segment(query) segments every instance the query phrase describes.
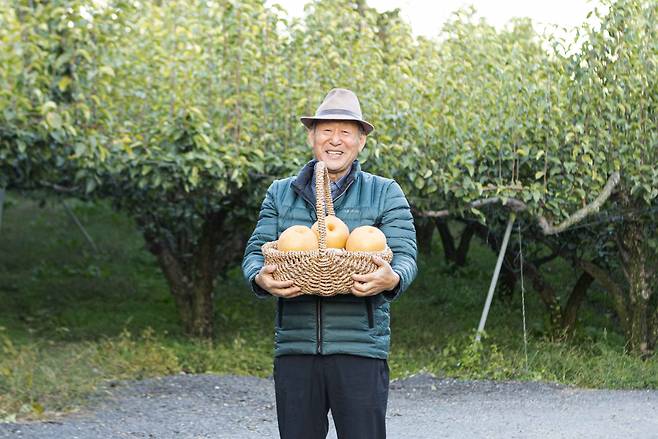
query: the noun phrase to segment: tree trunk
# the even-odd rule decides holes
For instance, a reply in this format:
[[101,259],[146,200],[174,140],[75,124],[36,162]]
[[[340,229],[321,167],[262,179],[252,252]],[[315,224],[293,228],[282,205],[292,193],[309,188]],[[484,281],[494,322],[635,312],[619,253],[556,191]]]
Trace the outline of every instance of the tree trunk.
[[145,235],[149,251],[156,256],[159,265],[169,286],[171,292],[185,333],[189,334],[193,333],[192,323],[194,311],[191,292],[193,289],[193,285],[188,276],[184,273],[181,262],[177,259],[169,245],[164,241],[157,241],[153,237]]
[[435,218],[435,224],[437,229],[441,240],[445,259],[447,263],[453,262],[455,259],[455,253],[456,251],[455,246],[454,239],[448,227],[447,220],[443,218]]
[[459,245],[456,250],[455,257],[455,264],[459,266],[466,266],[466,259],[468,252],[470,248],[470,243],[473,236],[475,232],[475,222],[468,222],[462,232],[460,239]]
[[467,222],[462,232],[458,245],[455,244],[455,239],[451,233],[446,219],[442,218],[435,218],[435,224],[440,236],[446,262],[452,263],[458,266],[462,267],[466,265],[466,260],[470,246],[471,240],[479,223],[472,221]]
[[653,321],[653,311],[649,305],[653,292],[650,285],[651,275],[651,269],[647,266],[649,255],[647,247],[647,240],[642,223],[629,221],[621,232],[620,240],[618,240],[618,246],[622,259],[623,266],[629,287],[629,306],[630,330],[628,336],[629,346],[632,351],[644,355],[648,355],[654,350],[654,329],[650,327]]
[[188,246],[185,237],[179,236],[176,245],[172,245],[164,233],[158,234],[152,231],[143,232],[149,251],[155,255],[169,286],[185,333],[191,336],[206,339],[212,339],[214,335],[214,295],[215,277],[231,262],[235,260],[234,239],[229,240],[228,248],[219,249],[221,236],[242,236],[238,234],[229,234],[224,228],[225,213],[215,212],[206,217],[192,256],[184,256]]
[[531,280],[533,288],[537,291],[549,314],[551,330],[554,334],[561,328],[561,312],[562,314],[561,307],[554,289],[543,277],[538,269],[532,263],[524,263],[524,272]]
[[197,275],[193,277],[183,271],[181,262],[165,243],[149,241],[149,249],[156,257],[159,265],[165,276],[175,303],[185,334],[200,338],[212,338],[214,334],[213,327],[213,298],[212,273],[204,273],[202,267],[193,267]]
[[5,193],[6,193],[5,187],[0,187],[0,229],[2,225],[3,209],[5,197]]
[[432,254],[432,239],[435,227],[434,223],[430,220],[425,218],[415,218],[414,220],[416,229],[418,246],[421,254],[428,256]]
[[187,333],[194,337],[208,339],[214,338],[214,291],[211,280],[209,288],[204,281],[200,285],[195,287],[191,293],[192,299],[193,312],[191,316],[191,324],[187,325]]
[[629,332],[630,324],[627,301],[624,290],[612,277],[607,270],[602,268],[593,261],[579,260],[577,262],[578,267],[587,272],[596,280],[596,282],[606,289],[613,299],[613,303],[615,311],[620,321],[622,329],[627,333]]
[[510,259],[506,255],[503,265],[501,269],[500,280],[498,287],[501,298],[505,303],[510,304],[512,300],[514,291],[518,280],[517,275],[514,271],[510,269],[511,263]]
[[577,318],[577,314],[580,307],[586,296],[588,290],[595,278],[587,272],[583,272],[577,281],[571,293],[562,313],[562,320],[561,327],[568,333],[572,333],[575,328]]

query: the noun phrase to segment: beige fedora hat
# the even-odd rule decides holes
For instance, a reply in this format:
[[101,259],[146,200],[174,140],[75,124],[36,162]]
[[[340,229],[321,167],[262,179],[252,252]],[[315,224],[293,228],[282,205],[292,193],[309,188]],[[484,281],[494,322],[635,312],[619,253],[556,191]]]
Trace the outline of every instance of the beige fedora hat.
[[321,104],[316,111],[315,116],[307,116],[299,118],[307,128],[311,128],[314,121],[321,120],[352,120],[360,123],[363,127],[366,135],[373,131],[374,126],[363,119],[359,101],[355,93],[347,89],[333,88],[326,96]]

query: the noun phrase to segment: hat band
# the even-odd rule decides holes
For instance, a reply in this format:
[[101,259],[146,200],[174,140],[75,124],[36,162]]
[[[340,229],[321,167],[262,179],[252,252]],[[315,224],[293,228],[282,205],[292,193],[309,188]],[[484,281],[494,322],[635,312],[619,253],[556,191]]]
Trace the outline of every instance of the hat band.
[[316,117],[322,116],[333,115],[331,114],[341,115],[345,115],[350,116],[357,120],[361,120],[362,119],[361,115],[358,114],[349,110],[341,109],[327,109],[329,110],[324,110],[316,113]]

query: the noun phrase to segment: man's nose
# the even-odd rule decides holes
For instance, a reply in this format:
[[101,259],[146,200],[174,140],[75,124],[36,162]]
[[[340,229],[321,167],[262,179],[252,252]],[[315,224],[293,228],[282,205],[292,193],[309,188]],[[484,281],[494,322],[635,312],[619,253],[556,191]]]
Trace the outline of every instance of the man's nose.
[[338,132],[333,132],[335,133],[332,133],[330,141],[333,144],[339,144],[341,140]]

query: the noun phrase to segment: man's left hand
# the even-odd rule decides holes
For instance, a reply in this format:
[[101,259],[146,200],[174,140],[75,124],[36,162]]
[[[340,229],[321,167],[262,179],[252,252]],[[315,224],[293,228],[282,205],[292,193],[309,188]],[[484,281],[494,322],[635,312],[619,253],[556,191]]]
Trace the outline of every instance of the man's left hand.
[[371,273],[364,275],[353,275],[354,284],[350,291],[356,296],[361,297],[376,295],[381,292],[391,290],[399,284],[400,277],[397,273],[393,271],[389,263],[378,257],[373,257],[373,262],[378,265],[378,269]]

